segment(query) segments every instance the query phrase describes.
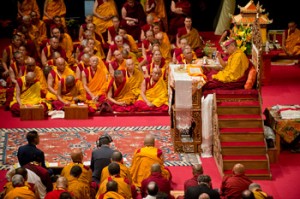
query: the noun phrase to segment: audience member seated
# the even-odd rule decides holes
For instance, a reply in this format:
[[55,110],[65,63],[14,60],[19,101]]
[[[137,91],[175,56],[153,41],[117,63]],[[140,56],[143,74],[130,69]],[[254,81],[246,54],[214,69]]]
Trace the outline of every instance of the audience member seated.
[[36,145],[38,145],[40,140],[39,141],[39,136],[37,131],[29,131],[26,136],[26,137],[28,144],[21,146],[18,149],[17,156],[20,166],[23,166],[33,161],[34,159],[34,157],[38,157],[41,160],[42,164],[42,166],[46,169],[44,152],[37,148]]
[[147,178],[142,181],[141,186],[141,191],[142,197],[146,197],[147,193],[147,189],[148,185],[150,182],[154,182],[157,184],[159,191],[168,194],[169,198],[175,198],[170,194],[171,190],[171,181],[162,176],[161,165],[158,163],[156,163],[151,166],[151,175]]
[[176,44],[178,47],[180,43],[179,43],[181,38],[186,38],[188,42],[188,45],[190,45],[192,49],[196,52],[197,57],[202,57],[203,43],[203,42],[200,35],[198,30],[192,27],[192,21],[191,17],[185,17],[184,23],[184,27],[178,29],[176,37]]
[[127,34],[126,30],[122,27],[119,27],[118,35],[122,36],[123,38],[123,42],[129,45],[132,52],[137,53],[138,51],[138,47],[134,39],[131,35]]
[[141,32],[140,41],[144,41],[142,40],[146,39],[146,32],[150,30],[152,30],[152,24],[154,23],[154,19],[152,15],[151,14],[147,14],[146,19],[146,24],[141,27]]
[[56,180],[55,189],[56,190],[51,191],[46,194],[45,199],[60,199],[60,195],[63,193],[68,191],[68,181],[65,177],[61,176]]
[[[41,105],[44,109],[44,113],[46,114],[48,110],[48,107],[45,101],[41,97],[41,86],[40,82],[36,80],[36,76],[34,72],[28,72],[28,73],[20,78],[17,79],[17,81],[13,99],[10,103],[10,107],[11,111],[14,116],[20,116],[20,109],[22,105],[34,106],[35,105]],[[50,109],[50,104],[49,107]]]
[[177,30],[184,25],[184,21],[186,16],[191,16],[191,5],[190,0],[172,0],[170,10],[171,10],[169,24],[168,34],[169,34],[171,38],[170,39],[172,43],[175,42]]
[[114,150],[110,148],[110,144],[113,140],[112,139],[109,135],[101,135],[97,143],[97,149],[94,149],[92,152],[91,162],[91,166],[90,166],[93,172],[92,177],[93,182],[94,182],[98,185],[100,184],[101,174],[103,168],[109,165],[111,161],[111,157],[114,151]]
[[199,197],[202,193],[206,193],[209,195],[210,199],[220,199],[220,195],[218,192],[218,191],[212,189],[212,185],[211,178],[209,175],[203,175],[203,174],[198,176],[198,185],[196,186],[188,187],[186,192],[185,194],[185,198],[192,199],[198,199]]
[[89,67],[90,67],[90,58],[91,58],[90,54],[86,53],[84,53],[81,57],[81,59],[79,63],[77,64],[75,74],[76,72],[76,78],[82,80],[82,72]]
[[115,59],[110,62],[109,61],[109,66],[108,68],[111,75],[112,76],[114,75],[114,71],[119,70],[123,71],[123,72],[125,75],[126,65],[125,59],[124,59],[120,50],[115,50],[113,54]]
[[247,189],[252,182],[245,174],[245,169],[244,165],[237,163],[239,164],[235,164],[233,168],[233,174],[231,175],[224,176],[222,182],[220,190],[220,194],[222,198],[240,198],[243,191]]
[[253,193],[254,192],[252,192],[249,190],[245,190],[242,192],[241,199],[255,199],[255,197]]
[[132,52],[129,45],[125,43],[123,46],[123,50],[121,51],[123,58],[127,60],[128,59],[132,59],[133,62],[135,67],[138,69],[139,68],[138,64],[139,66],[139,62],[135,53]]
[[55,110],[63,110],[65,106],[69,106],[73,104],[81,103],[85,103],[86,99],[86,94],[85,90],[81,81],[77,79],[72,75],[69,75],[65,78],[61,78],[58,84],[57,95],[57,99],[59,99],[52,102],[53,108]]
[[84,33],[87,29],[87,24],[92,23],[93,23],[93,15],[89,15],[85,16],[85,23],[81,24],[79,28],[78,41],[81,41],[84,37]]
[[134,107],[133,104],[135,101],[135,97],[131,89],[131,85],[128,80],[129,79],[125,78],[124,71],[120,70],[115,70],[114,73],[114,77],[110,82],[108,87],[108,91],[107,98],[113,110],[113,111],[120,112],[130,112],[134,111]]
[[112,180],[111,180],[107,182],[106,187],[106,191],[105,193],[100,195],[98,198],[100,199],[104,198],[102,199],[107,199],[111,198],[116,199],[122,199],[126,198],[124,197],[118,193],[118,183],[116,181]]
[[178,57],[177,58],[177,64],[192,64],[197,66],[201,66],[202,65],[200,61],[200,59],[198,59],[198,58],[193,55],[195,55],[190,46],[188,45],[187,45],[180,56]]
[[58,85],[60,81],[62,78],[66,78],[67,76],[71,75],[75,76],[74,72],[68,67],[65,61],[62,57],[56,59],[55,64],[56,68],[55,66],[50,72],[48,76],[47,82],[48,86],[48,92],[46,95],[46,99],[49,100],[57,100],[57,95]]
[[50,29],[54,28],[58,28],[59,29],[61,33],[68,33],[68,30],[66,26],[65,19],[63,17],[56,15],[55,17],[54,15],[52,22],[53,22],[50,27]]
[[264,192],[262,191],[264,190],[262,190],[260,185],[256,183],[251,183],[249,186],[249,190],[253,192],[255,199],[264,199],[268,198],[269,199],[273,198],[273,197]]
[[159,191],[159,188],[156,182],[154,181],[152,181],[148,183],[146,193],[147,195],[144,197],[142,198],[147,199],[151,199],[158,198],[156,197]]
[[61,17],[62,22],[63,26],[66,26],[65,19],[66,11],[66,7],[64,1],[65,0],[45,0],[44,5],[43,21],[44,21],[47,25],[49,29],[54,20],[54,17],[57,16]]
[[111,78],[107,69],[105,65],[102,60],[101,60],[96,56],[94,56],[90,58],[90,63],[91,65],[87,68],[83,70],[82,75],[82,82],[87,95],[87,99],[86,103],[88,104],[90,108],[94,109],[94,111],[97,110],[106,99],[106,95],[108,87],[108,84]]
[[114,40],[115,40],[114,44],[111,44],[109,47],[108,53],[107,54],[106,61],[109,62],[113,60],[114,59],[116,58],[113,56],[115,51],[117,50],[121,51],[123,50],[124,40],[123,42],[123,37],[119,35],[117,35]]
[[69,191],[74,194],[75,197],[78,198],[87,198],[85,199],[91,198],[90,195],[90,187],[89,183],[84,182],[80,180],[79,179],[82,173],[82,169],[81,166],[78,165],[74,165],[71,169],[70,171],[70,175],[68,179],[68,191]]
[[132,177],[133,183],[136,187],[141,187],[141,184],[144,179],[148,178],[151,174],[151,169],[149,165],[153,165],[153,164],[157,163],[160,165],[163,177],[171,181],[171,173],[164,166],[164,162],[162,150],[156,147],[155,146],[155,138],[150,134],[149,134],[145,136],[144,141],[144,147],[143,147],[139,149],[135,150],[133,157],[131,166],[130,171]]
[[69,182],[71,168],[76,165],[81,167],[82,168],[82,172],[78,180],[83,182],[87,184],[90,184],[92,180],[92,173],[91,169],[83,164],[83,154],[81,150],[79,149],[73,149],[70,155],[72,160],[73,161],[69,163],[62,169],[61,174],[61,176],[65,177]]
[[131,85],[131,89],[134,95],[136,100],[140,94],[141,90],[141,86],[144,78],[143,74],[140,70],[136,68],[134,63],[132,59],[130,58],[128,59],[126,59],[126,78],[128,78],[129,82]]
[[116,16],[112,18],[112,21],[113,25],[109,27],[108,26],[107,33],[107,43],[110,45],[114,44],[115,38],[118,34],[120,25],[120,21],[118,17]]
[[[128,180],[130,184],[132,184],[132,180],[129,169],[124,163],[123,165],[123,157],[121,152],[119,151],[114,151],[111,157],[111,162],[115,162],[115,163],[119,164],[120,168],[120,176]],[[101,178],[100,183],[101,183],[111,175],[109,175],[108,166],[107,166],[105,167],[104,167],[101,174]]]
[[153,31],[155,35],[155,39],[157,40],[160,45],[160,50],[162,54],[162,55],[168,62],[171,61],[171,44],[168,36],[165,32],[161,31],[160,24],[156,23],[154,23],[153,26]]
[[106,187],[107,182],[113,180],[118,184],[118,193],[124,197],[124,198],[129,199],[136,195],[133,191],[137,191],[135,189],[131,189],[131,186],[128,180],[129,179],[124,178],[120,176],[120,167],[118,163],[113,162],[108,165],[109,177],[104,180],[100,185],[99,189],[97,193],[96,198],[99,198],[99,196],[107,192]]
[[296,56],[300,55],[300,31],[297,27],[297,25],[295,21],[292,21],[288,23],[288,29],[286,32],[286,38],[283,38],[283,50],[285,51],[286,55],[291,56]]
[[93,11],[93,16],[94,14],[93,21],[93,22],[96,26],[96,31],[101,34],[105,32],[107,29],[109,27],[113,25],[112,20],[113,17],[118,15],[118,13],[116,9],[115,1],[113,0],[96,0],[94,4]]
[[189,179],[184,182],[184,192],[186,192],[189,187],[197,186],[198,184],[198,176],[199,176],[203,174],[203,168],[201,164],[196,164],[192,166],[192,171],[193,177]]
[[160,68],[153,68],[152,73],[150,77],[146,77],[142,83],[140,95],[135,104],[137,111],[168,111],[169,107],[168,106],[168,90],[165,82],[162,76],[162,72]]
[[123,6],[121,10],[122,18],[121,22],[121,26],[125,29],[127,33],[133,36],[134,40],[138,40],[140,39],[141,31],[141,27],[145,24],[146,16],[144,10],[142,6],[138,1],[132,0],[127,0],[127,1]]
[[168,77],[168,63],[163,56],[161,52],[162,51],[157,50],[153,52],[153,56],[151,62],[147,65],[147,69],[148,70],[144,71],[146,77],[150,76],[150,73],[151,75],[154,68],[159,68],[161,69],[162,77],[167,83]]
[[29,199],[36,199],[36,197],[34,193],[25,185],[25,181],[22,175],[18,174],[17,174],[12,177],[12,184],[14,188],[5,195],[4,199],[8,199],[19,198],[19,197]]
[[243,51],[237,47],[236,41],[233,39],[229,39],[231,40],[226,41],[224,45],[227,51],[230,55],[227,62],[223,60],[220,53],[217,53],[217,57],[219,61],[223,68],[223,70],[219,71],[212,70],[204,75],[208,76],[207,77],[207,82],[203,88],[204,90],[219,89],[243,89],[248,77],[249,60]]
[[146,57],[150,50],[151,52],[152,48],[152,45],[155,39],[154,34],[155,33],[151,30],[148,30],[147,32],[146,30],[145,37],[142,41],[142,51],[143,57]]
[[59,39],[55,37],[51,37],[50,40],[49,45],[43,48],[42,52],[41,53],[41,61],[43,66],[44,66],[48,65],[48,61],[54,58],[54,53],[57,52],[59,53],[62,58],[66,59],[66,54],[65,50],[61,47],[59,43]]
[[38,18],[40,18],[40,11],[37,3],[36,0],[25,0],[23,1],[17,1],[18,12],[17,19],[21,19],[22,17],[26,15],[30,15],[32,11],[36,13]]
[[33,172],[38,176],[39,176],[43,184],[46,188],[46,192],[49,192],[53,190],[53,185],[50,176],[49,171],[45,168],[41,166],[42,164],[42,162],[38,156],[33,156],[33,161],[28,163],[23,166],[25,168],[32,171]]

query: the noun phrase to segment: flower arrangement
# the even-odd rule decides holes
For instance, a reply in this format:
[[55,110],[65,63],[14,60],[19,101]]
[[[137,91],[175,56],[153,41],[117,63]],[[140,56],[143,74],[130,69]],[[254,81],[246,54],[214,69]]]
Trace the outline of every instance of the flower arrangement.
[[238,26],[237,26],[233,29],[232,38],[236,40],[237,46],[244,52],[248,55],[252,54],[251,53],[252,45],[252,29],[250,25],[245,26],[242,24]]

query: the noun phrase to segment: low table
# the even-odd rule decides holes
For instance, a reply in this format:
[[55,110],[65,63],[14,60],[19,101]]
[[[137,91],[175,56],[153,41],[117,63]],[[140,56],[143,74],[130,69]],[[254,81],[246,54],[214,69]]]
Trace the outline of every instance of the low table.
[[45,119],[44,107],[41,105],[22,105],[20,108],[20,119],[23,120],[41,120]]
[[86,104],[82,105],[78,106],[80,105],[73,104],[70,106],[66,106],[64,107],[65,115],[65,119],[88,119],[88,106]]

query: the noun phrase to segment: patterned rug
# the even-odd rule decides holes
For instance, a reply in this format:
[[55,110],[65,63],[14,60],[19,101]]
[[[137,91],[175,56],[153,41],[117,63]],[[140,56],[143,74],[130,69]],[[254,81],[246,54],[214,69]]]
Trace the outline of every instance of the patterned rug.
[[84,163],[89,166],[92,150],[96,148],[96,141],[100,135],[109,134],[113,139],[112,147],[122,152],[124,157],[124,161],[129,167],[132,160],[132,157],[134,150],[143,146],[143,141],[146,134],[152,134],[156,140],[156,146],[163,150],[166,166],[187,166],[200,163],[200,158],[198,154],[185,154],[175,153],[171,138],[170,127],[168,126],[144,126],[142,127],[97,127],[75,128],[42,128],[22,129],[18,128],[12,129],[0,129],[0,164],[7,165],[13,165],[18,163],[16,155],[19,146],[26,144],[26,133],[31,130],[35,130],[39,132],[40,140],[38,147],[45,152],[45,157],[50,167],[62,167],[71,161],[70,155],[70,151],[75,148],[81,148],[84,153]]

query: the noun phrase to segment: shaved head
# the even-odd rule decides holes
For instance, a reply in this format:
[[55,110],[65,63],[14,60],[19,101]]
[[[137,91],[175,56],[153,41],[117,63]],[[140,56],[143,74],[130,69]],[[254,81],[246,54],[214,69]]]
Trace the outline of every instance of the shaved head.
[[244,174],[245,173],[245,169],[244,165],[243,165],[239,163],[237,164],[235,164],[233,168],[233,173],[239,175],[240,174]]
[[160,164],[156,163],[152,165],[151,168],[151,172],[161,172],[161,168]]
[[67,189],[68,185],[68,180],[64,177],[61,176],[57,179],[56,184],[57,189],[58,188]]
[[145,136],[144,141],[144,145],[147,146],[154,146],[155,144],[155,138],[150,134],[149,134]]
[[81,150],[77,148],[75,149],[73,149],[71,153],[71,157],[73,162],[76,163],[82,163],[83,158],[83,154]]
[[122,162],[123,158],[122,153],[120,151],[117,151],[113,152],[113,153],[111,157],[112,161],[118,162]]

